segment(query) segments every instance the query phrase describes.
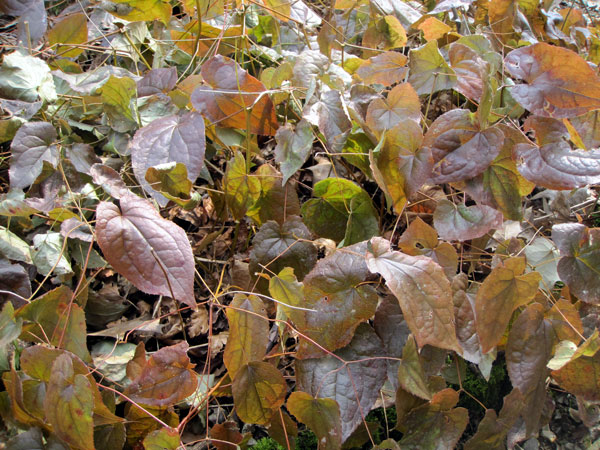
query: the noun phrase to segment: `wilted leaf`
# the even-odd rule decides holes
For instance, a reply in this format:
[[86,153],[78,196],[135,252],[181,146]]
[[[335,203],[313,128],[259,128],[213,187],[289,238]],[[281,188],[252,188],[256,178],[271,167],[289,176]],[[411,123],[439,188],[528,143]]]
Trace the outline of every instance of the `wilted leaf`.
[[339,406],[334,399],[326,398],[315,398],[306,392],[296,391],[289,396],[287,403],[287,407],[291,414],[295,416],[300,422],[308,426],[316,435],[323,449],[328,450],[336,450],[340,448],[342,443],[342,435]]
[[85,450],[94,449],[93,434],[93,424],[92,413],[94,405],[93,392],[88,379],[83,374],[75,374],[72,360],[68,355],[64,354],[57,357],[52,366],[52,373],[46,391],[44,406],[47,420],[53,427],[53,432],[63,440],[76,448]]
[[431,178],[432,182],[438,184],[461,181],[478,175],[484,172],[500,152],[504,139],[503,132],[496,128],[489,128],[481,130],[474,114],[467,110],[459,109],[454,109],[437,118],[425,135],[423,146],[431,149],[435,164]]
[[263,135],[274,135],[278,127],[273,105],[267,94],[263,84],[240,67],[235,61],[225,57],[217,55],[202,64],[201,72],[204,79],[210,86],[200,86],[193,92],[191,99],[193,106],[213,123],[220,126],[244,129],[251,133]]
[[405,77],[408,70],[406,66],[408,58],[400,52],[389,51],[378,55],[371,58],[359,67],[356,73],[361,77],[365,84],[381,84],[385,86],[389,86],[402,81]]
[[97,207],[97,216],[96,233],[98,242],[107,260],[113,267],[141,290],[150,294],[170,296],[192,307],[196,305],[193,289],[194,275],[194,261],[191,246],[183,229],[161,217],[150,202],[130,194],[120,198],[121,209],[112,203],[102,202]]
[[146,436],[143,441],[144,450],[177,450],[180,446],[180,441],[179,434],[176,430],[165,428],[153,431]]
[[306,225],[317,235],[337,241],[343,241],[344,245],[350,245],[370,238],[375,235],[379,234],[379,227],[377,215],[370,198],[366,191],[351,181],[341,178],[328,178],[315,184],[313,191],[314,198],[307,201],[303,204],[301,209]]
[[409,83],[402,83],[393,88],[388,95],[387,99],[376,99],[369,104],[366,117],[366,122],[370,129],[379,135],[385,130],[389,130],[402,123],[404,126],[407,119],[415,121],[418,125],[421,117],[421,106],[418,95]]
[[53,143],[57,140],[57,136],[54,126],[47,122],[33,122],[23,124],[17,132],[11,144],[10,178],[11,188],[17,188],[21,189],[30,186],[42,172],[43,164],[45,160],[53,166],[57,166],[59,159],[59,152],[57,146]]
[[415,336],[419,347],[429,344],[438,347],[461,352],[455,333],[453,305],[450,284],[441,267],[430,258],[422,256],[412,256],[396,251],[391,251],[389,241],[381,238],[373,238],[366,256],[367,264],[371,272],[382,274],[388,286],[399,301],[402,311],[411,331]]
[[314,96],[313,101],[305,106],[303,113],[303,118],[310,123],[318,127],[325,137],[328,148],[331,152],[339,152],[341,151],[352,128],[352,125],[342,101],[341,93],[336,90],[329,90],[321,93],[320,97]]
[[[350,345],[336,352],[337,357],[331,356],[316,359],[296,360],[296,368],[297,390],[306,392],[317,398],[335,400],[339,406],[343,443],[362,422],[379,396],[379,391],[386,379],[386,367],[384,359],[375,358],[383,355],[381,342],[370,326],[363,324],[358,328]],[[341,361],[353,362],[348,364]]]
[[105,8],[112,14],[116,16],[127,20],[131,22],[138,21],[152,21],[156,19],[161,20],[164,24],[168,24],[171,14],[171,5],[166,0],[110,0],[114,5],[107,4]]
[[600,79],[594,70],[590,67],[586,61],[573,51],[546,43],[539,43],[511,51],[505,58],[505,67],[515,77],[523,80],[528,84],[521,84],[510,88],[511,96],[533,114],[547,117],[566,118],[581,115],[592,110],[600,109]]
[[473,205],[468,207],[461,203],[455,204],[447,200],[439,200],[434,215],[434,225],[441,238],[447,240],[457,240],[462,241],[481,237],[493,229],[499,228],[502,224],[502,213],[484,205]]
[[600,149],[586,151],[580,149],[572,150],[568,142],[569,133],[563,122],[555,119],[531,116],[525,122],[524,127],[526,131],[535,130],[538,145],[524,144],[517,144],[513,151],[517,159],[519,172],[528,180],[538,185],[552,189],[573,189],[587,185],[600,183]]
[[88,38],[88,34],[87,19],[86,15],[82,13],[69,15],[52,27],[48,33],[48,41],[51,46],[56,45],[55,51],[57,55],[70,58],[76,57],[82,53],[83,49],[76,46],[87,42]]
[[555,225],[552,229],[552,239],[559,249],[561,254],[557,269],[560,279],[566,283],[573,294],[577,295],[583,301],[595,304],[600,304],[600,228],[594,228],[590,229],[581,224],[568,223]]
[[[304,302],[301,306],[312,309],[314,311],[304,311],[294,310],[288,311],[290,319],[296,324],[299,330],[321,346],[332,351],[347,345],[351,340],[355,330],[360,323],[372,317],[376,309],[378,297],[373,287],[363,283],[369,274],[364,258],[366,243],[362,242],[338,250],[330,256],[320,260],[304,280]],[[309,358],[323,355],[322,350],[301,337],[296,358]]]
[[151,194],[161,206],[165,206],[168,200],[150,185],[145,178],[147,172],[151,167],[172,162],[184,164],[187,170],[187,178],[191,184],[197,179],[204,164],[205,143],[204,120],[200,114],[193,112],[189,112],[179,115],[173,115],[155,120],[150,124],[137,131],[130,145],[133,169],[137,180],[147,192]]
[[230,161],[228,162],[224,180],[225,196],[228,206],[233,216],[237,220],[241,220],[249,209],[260,195],[260,181],[247,171],[246,161],[242,153],[238,151]]
[[97,343],[92,347],[91,354],[96,369],[102,374],[115,383],[122,383],[127,379],[126,368],[127,364],[134,356],[136,345],[129,343],[118,343],[116,344],[112,341],[105,340]]
[[542,412],[541,406],[544,402],[547,395],[546,390],[546,380],[548,373],[546,366],[551,357],[554,343],[554,335],[551,324],[544,319],[543,308],[541,304],[532,304],[520,314],[513,324],[509,335],[506,347],[506,361],[508,373],[513,387],[517,388],[523,395],[524,408],[522,412],[528,435],[539,429]]
[[280,372],[271,364],[264,362],[251,362],[241,367],[233,380],[232,389],[236,412],[242,421],[255,424],[266,425],[284,402],[287,388],[285,380]]
[[430,150],[421,145],[423,138],[420,126],[415,122],[405,120],[387,132],[384,137],[385,141],[378,151],[373,151],[370,156],[371,162],[371,169],[375,179],[388,198],[396,213],[401,214],[409,198],[420,188],[430,175],[433,164]]
[[269,337],[269,324],[263,300],[255,296],[248,296],[237,294],[226,311],[229,327],[229,335],[223,356],[223,360],[227,368],[230,378],[234,379],[239,370],[248,363],[262,360],[265,355]]
[[290,177],[301,167],[308,158],[312,150],[312,146],[314,138],[312,128],[307,121],[301,120],[294,127],[288,123],[278,129],[275,137],[277,141],[277,145],[275,149],[275,160],[280,166],[281,171],[283,175],[282,184],[285,184]]
[[482,352],[486,353],[496,345],[504,333],[514,310],[518,307],[525,305],[533,299],[538,289],[539,282],[541,278],[540,274],[534,272],[523,275],[526,266],[525,259],[520,256],[508,259],[493,269],[491,273],[487,276],[477,292],[475,307],[477,331],[481,344]]
[[311,235],[299,216],[291,216],[285,223],[281,225],[273,221],[269,221],[263,225],[255,236],[253,248],[250,253],[250,272],[260,272],[264,265],[270,272],[278,273],[287,266],[293,268],[297,277],[302,280],[315,265],[317,258],[317,249],[310,241]]
[[124,391],[133,401],[150,406],[162,406],[173,405],[185,399],[195,392],[197,385],[197,376],[193,370],[194,364],[191,364],[187,354],[188,346],[187,341],[179,344],[161,348],[150,357],[138,375]]
[[451,89],[456,83],[456,76],[439,52],[437,41],[431,41],[426,44],[416,49],[411,49],[409,55],[409,82],[414,88],[419,95],[426,95],[434,93],[441,90]]

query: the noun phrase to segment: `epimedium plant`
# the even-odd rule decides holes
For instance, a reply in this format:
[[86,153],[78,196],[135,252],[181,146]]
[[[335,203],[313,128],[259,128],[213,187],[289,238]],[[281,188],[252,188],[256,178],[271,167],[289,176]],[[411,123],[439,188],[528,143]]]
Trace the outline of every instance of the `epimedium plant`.
[[[246,448],[266,433],[285,448],[294,449],[302,426],[314,432],[319,449],[338,449],[366,445],[377,448],[510,448],[537,435],[553,418],[553,392],[565,391],[576,398],[582,421],[594,426],[593,408],[600,400],[598,316],[600,300],[600,233],[594,221],[600,177],[600,76],[600,36],[593,10],[551,2],[478,1],[402,2],[339,0],[330,5],[300,1],[113,0],[70,3],[10,0],[0,4],[0,11],[13,18],[15,46],[5,48],[0,69],[0,140],[4,149],[0,206],[0,369],[2,376],[0,408],[8,448],[121,449]],[[504,360],[511,386],[499,411],[487,406],[463,385],[468,371],[488,380],[495,360]],[[393,406],[397,423],[393,437],[380,442],[367,418],[372,408]],[[467,396],[482,409],[476,415],[457,404]]]

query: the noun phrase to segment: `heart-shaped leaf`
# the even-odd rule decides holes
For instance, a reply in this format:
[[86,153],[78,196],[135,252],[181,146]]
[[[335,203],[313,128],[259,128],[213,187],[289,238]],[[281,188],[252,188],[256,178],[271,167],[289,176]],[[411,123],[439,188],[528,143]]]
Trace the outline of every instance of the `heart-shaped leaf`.
[[528,84],[521,84],[510,88],[511,95],[525,108],[534,114],[547,117],[564,118],[573,117],[600,108],[600,79],[596,73],[583,58],[573,51],[546,43],[539,43],[511,51],[505,58],[505,67],[515,77],[523,80]]
[[408,70],[406,66],[408,58],[400,52],[390,51],[378,55],[371,58],[359,67],[356,73],[361,77],[365,84],[381,84],[385,86],[390,86],[403,80]]
[[428,95],[441,90],[451,89],[456,84],[456,76],[453,70],[449,66],[439,51],[437,41],[433,40],[416,49],[411,49],[409,55],[409,82],[414,88],[419,95]]
[[56,166],[59,160],[59,152],[57,146],[53,143],[57,140],[57,136],[54,126],[47,122],[30,122],[22,125],[17,132],[11,144],[11,158],[9,171],[11,188],[16,188],[21,189],[30,186],[42,172],[43,164],[44,160],[48,162],[53,166]]
[[388,95],[387,99],[376,99],[370,103],[367,111],[366,122],[370,129],[380,136],[383,130],[389,130],[408,119],[412,120],[418,123],[421,117],[421,106],[418,95],[409,83],[402,83],[393,88]]
[[302,120],[293,127],[289,124],[284,125],[278,129],[275,137],[277,141],[277,145],[275,149],[275,161],[280,164],[280,168],[283,175],[282,183],[285,184],[290,177],[304,164],[311,152],[314,136],[311,125],[306,121]]
[[468,207],[461,203],[455,204],[447,200],[440,200],[434,213],[434,225],[441,238],[447,240],[467,240],[476,238],[484,235],[492,229],[499,228],[502,224],[502,213],[484,205],[474,205]]
[[287,400],[287,407],[291,414],[295,416],[299,421],[307,425],[316,435],[325,450],[336,450],[340,448],[342,443],[341,438],[342,437],[339,405],[334,399],[326,398],[315,398],[306,392],[298,391],[294,391]]
[[337,152],[341,151],[350,132],[352,125],[342,101],[341,92],[334,90],[329,90],[321,93],[320,97],[314,96],[314,100],[305,107],[303,113],[303,118],[310,123],[318,127],[325,137],[329,149],[333,152]]
[[101,202],[97,208],[97,220],[96,231],[97,239],[105,257],[115,270],[125,277],[141,290],[150,294],[171,296],[192,307],[196,305],[193,289],[194,275],[194,261],[191,246],[183,229],[161,217],[150,202],[128,193],[120,199],[120,208],[111,203]]
[[153,196],[160,205],[165,206],[169,200],[152,188],[145,178],[147,171],[150,167],[173,162],[184,164],[187,169],[187,179],[193,183],[199,175],[204,165],[205,142],[204,121],[200,114],[193,112],[189,112],[179,115],[173,115],[158,119],[137,131],[131,143],[131,154],[134,173],[138,181],[146,191]]

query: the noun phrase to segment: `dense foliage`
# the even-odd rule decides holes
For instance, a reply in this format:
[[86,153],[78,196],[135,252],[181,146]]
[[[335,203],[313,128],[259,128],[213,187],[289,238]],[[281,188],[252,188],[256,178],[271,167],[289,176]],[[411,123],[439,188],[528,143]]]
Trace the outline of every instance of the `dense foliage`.
[[[249,448],[282,448],[502,449],[536,437],[556,416],[556,398],[569,398],[579,421],[592,430],[599,420],[593,406],[600,402],[600,212],[597,187],[600,183],[600,31],[592,7],[548,0],[447,0],[435,1],[363,0],[101,0],[76,1],[4,0],[0,5],[5,41],[0,69],[0,144],[2,148],[0,211],[0,353],[2,438],[10,449],[104,449]],[[593,432],[578,443],[591,446]]]

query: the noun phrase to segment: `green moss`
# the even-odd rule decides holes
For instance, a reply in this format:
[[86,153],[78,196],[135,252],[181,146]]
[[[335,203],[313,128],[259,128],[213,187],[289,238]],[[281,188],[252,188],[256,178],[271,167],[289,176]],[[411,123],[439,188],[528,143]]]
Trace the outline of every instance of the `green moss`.
[[256,444],[250,447],[251,448],[255,450],[284,450],[284,448],[271,438],[267,437],[260,439]]
[[296,450],[316,450],[318,446],[318,441],[316,435],[312,431],[308,430],[302,430],[298,435],[296,447]]

